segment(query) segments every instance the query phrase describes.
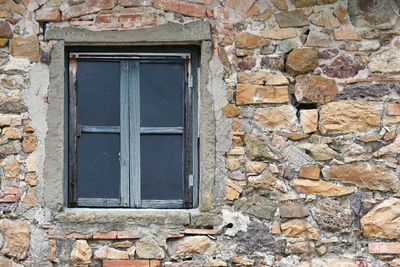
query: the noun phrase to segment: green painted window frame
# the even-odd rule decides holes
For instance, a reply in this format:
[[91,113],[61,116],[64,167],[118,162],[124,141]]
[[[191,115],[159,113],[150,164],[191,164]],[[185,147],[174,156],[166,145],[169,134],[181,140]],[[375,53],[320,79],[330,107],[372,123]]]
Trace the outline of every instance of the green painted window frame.
[[[197,87],[197,73],[199,65],[198,51],[197,47],[167,47],[167,49],[161,49],[162,53],[154,53],[152,47],[143,49],[139,47],[134,47],[135,52],[90,52],[97,49],[92,47],[89,52],[85,49],[72,48],[65,52],[68,63],[68,130],[68,203],[68,207],[94,207],[115,208],[119,207],[132,208],[193,208],[198,206],[198,141],[199,137],[198,128],[197,100],[198,96]],[[139,65],[142,60],[154,60],[179,61],[185,65],[185,72],[184,127],[140,127],[140,111]],[[118,60],[120,64],[120,102],[121,106],[120,115],[121,127],[107,126],[77,125],[76,102],[76,81],[77,61],[84,58]],[[120,199],[92,198],[76,198],[76,183],[77,179],[76,160],[77,136],[81,133],[119,133],[121,142],[120,152],[121,174]],[[141,134],[181,134],[184,141],[184,182],[184,196],[182,200],[141,200],[140,163],[140,138]],[[160,46],[153,49],[160,52]]]

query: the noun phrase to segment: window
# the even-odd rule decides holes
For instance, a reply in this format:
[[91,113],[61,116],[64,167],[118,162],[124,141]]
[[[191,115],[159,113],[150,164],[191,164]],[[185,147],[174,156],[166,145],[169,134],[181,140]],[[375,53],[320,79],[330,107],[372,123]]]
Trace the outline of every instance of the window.
[[146,208],[191,208],[196,197],[193,193],[194,180],[197,176],[197,95],[195,82],[197,75],[197,51],[195,47],[141,47],[98,49],[92,48],[67,49],[68,68],[68,206],[73,207],[123,207]]

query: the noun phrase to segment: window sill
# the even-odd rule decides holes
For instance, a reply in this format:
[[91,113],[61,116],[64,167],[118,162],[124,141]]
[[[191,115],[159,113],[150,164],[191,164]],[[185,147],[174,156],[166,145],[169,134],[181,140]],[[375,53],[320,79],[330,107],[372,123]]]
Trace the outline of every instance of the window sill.
[[127,221],[133,224],[160,224],[189,225],[191,221],[191,216],[200,214],[198,209],[190,209],[186,210],[176,209],[124,209],[120,208],[110,209],[86,208],[66,208],[55,216],[55,218],[58,222],[65,223],[81,223],[88,224],[111,223],[119,223]]

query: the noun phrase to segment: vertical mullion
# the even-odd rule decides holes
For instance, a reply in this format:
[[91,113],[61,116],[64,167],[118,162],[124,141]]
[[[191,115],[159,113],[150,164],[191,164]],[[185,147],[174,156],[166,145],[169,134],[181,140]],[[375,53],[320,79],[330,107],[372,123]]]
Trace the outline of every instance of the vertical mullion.
[[129,170],[129,90],[130,80],[129,65],[129,61],[121,61],[120,64],[120,130],[120,163],[121,167],[120,178],[120,196],[121,206],[126,207],[130,205],[129,198],[130,173]]
[[140,165],[140,103],[139,66],[139,62],[131,60],[129,62],[129,108],[130,124],[129,128],[130,138],[129,152],[130,156],[130,203],[131,207],[141,207],[141,188]]
[[69,59],[69,131],[68,148],[69,154],[68,167],[69,171],[68,184],[68,200],[70,207],[76,207],[77,205],[77,159],[76,161],[77,155],[77,110],[76,81],[77,67],[78,67],[76,59]]
[[184,100],[184,162],[184,199],[184,208],[193,208],[193,194],[192,189],[193,185],[192,183],[193,179],[192,150],[192,91],[191,93],[192,88],[191,81],[188,79],[192,79],[191,74],[191,58],[185,63],[185,77]]
[[192,193],[193,197],[193,201],[192,206],[197,207],[198,205],[199,187],[199,176],[198,145],[199,138],[198,127],[198,109],[199,111],[198,104],[198,70],[197,65],[198,67],[198,56],[193,56],[191,64],[191,73],[193,81],[192,94],[191,98],[192,100],[192,108],[191,106],[192,114],[192,147],[193,181],[193,189]]

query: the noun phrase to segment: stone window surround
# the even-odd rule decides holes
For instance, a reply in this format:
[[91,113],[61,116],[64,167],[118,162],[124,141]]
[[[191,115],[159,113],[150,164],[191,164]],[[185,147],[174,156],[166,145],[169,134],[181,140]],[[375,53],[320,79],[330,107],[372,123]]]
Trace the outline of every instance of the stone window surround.
[[[68,218],[79,221],[80,214],[87,218],[88,213],[97,218],[120,216],[125,216],[149,219],[153,216],[171,217],[187,223],[191,213],[205,212],[213,209],[213,188],[215,177],[215,167],[216,163],[215,156],[215,118],[213,108],[213,102],[211,94],[207,89],[209,73],[208,63],[211,59],[212,48],[210,23],[198,21],[183,25],[170,23],[155,27],[135,30],[115,31],[91,31],[84,29],[68,27],[64,28],[48,28],[45,36],[47,41],[56,41],[51,51],[50,78],[48,97],[48,110],[47,117],[48,129],[45,142],[44,183],[44,200],[47,206],[63,221]],[[199,176],[198,187],[199,204],[197,209],[187,210],[160,210],[138,209],[110,209],[66,208],[65,201],[65,178],[67,167],[65,163],[66,151],[65,136],[65,116],[64,108],[66,103],[65,94],[65,46],[106,45],[168,45],[200,45],[201,49],[198,87],[199,95],[199,101],[198,114],[200,142],[199,147]]]

